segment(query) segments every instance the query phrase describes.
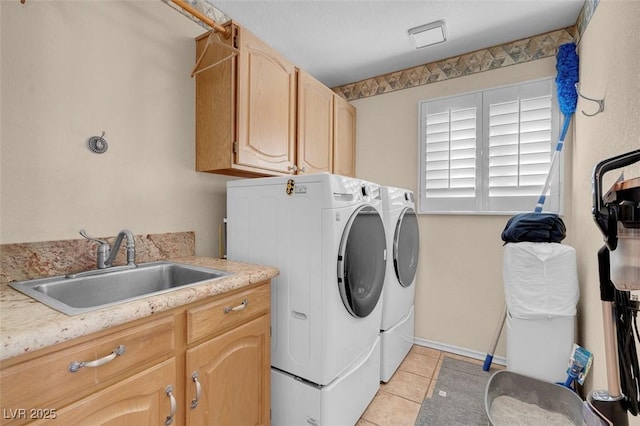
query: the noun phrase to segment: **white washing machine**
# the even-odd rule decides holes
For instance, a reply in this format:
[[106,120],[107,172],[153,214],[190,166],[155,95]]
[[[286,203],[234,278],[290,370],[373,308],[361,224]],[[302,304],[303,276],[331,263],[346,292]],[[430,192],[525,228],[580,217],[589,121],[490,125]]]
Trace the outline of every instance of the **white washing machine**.
[[355,179],[325,173],[321,174],[229,181],[227,187],[227,211],[228,259],[277,266],[281,274],[272,280],[271,391],[272,425],[344,425],[355,424],[377,392],[380,380],[380,345],[379,328],[382,312],[381,298],[386,268],[386,238],[381,213],[381,189],[378,185]]
[[402,188],[382,187],[383,215],[387,238],[388,256],[383,293],[383,304],[381,324],[381,381],[388,382],[410,350],[414,341],[414,311],[415,279],[418,262],[419,246],[419,233],[413,192]]

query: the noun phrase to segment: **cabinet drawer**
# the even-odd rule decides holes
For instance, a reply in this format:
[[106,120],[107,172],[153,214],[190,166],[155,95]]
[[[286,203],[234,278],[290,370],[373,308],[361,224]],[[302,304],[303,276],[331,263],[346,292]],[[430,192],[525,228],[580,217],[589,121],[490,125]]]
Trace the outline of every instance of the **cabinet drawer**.
[[[175,316],[168,316],[124,330],[99,337],[93,340],[36,358],[2,370],[0,378],[2,385],[1,408],[5,410],[14,409],[55,409],[65,402],[90,394],[101,388],[103,383],[130,375],[132,371],[139,370],[153,362],[173,355],[175,350]],[[93,367],[85,366],[80,368],[75,372],[70,372],[70,365],[74,362],[88,362],[104,358],[116,350],[120,345],[124,345],[124,353],[99,366]]]
[[176,414],[171,408],[171,398],[176,398],[167,393],[168,386],[172,386],[172,394],[176,392],[175,388],[176,378],[176,360],[172,358],[163,362],[71,404],[67,406],[56,410],[52,418],[39,420],[33,425],[102,425],[106,424],[115,425],[164,425],[168,416]]
[[257,314],[269,312],[270,304],[270,286],[268,282],[258,287],[230,295],[209,303],[187,310],[188,338],[188,344],[207,336],[215,334],[229,327],[236,326],[246,321]]

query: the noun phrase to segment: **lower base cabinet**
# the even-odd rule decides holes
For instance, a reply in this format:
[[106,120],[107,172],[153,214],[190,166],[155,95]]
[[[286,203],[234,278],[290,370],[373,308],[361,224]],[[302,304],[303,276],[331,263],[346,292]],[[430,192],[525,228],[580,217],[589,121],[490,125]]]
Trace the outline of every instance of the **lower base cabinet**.
[[187,351],[186,361],[187,371],[191,373],[188,378],[191,392],[187,391],[187,395],[194,396],[187,402],[187,425],[262,425],[269,424],[270,406],[266,402],[270,384],[263,372],[271,367],[268,353],[270,320],[263,316],[249,322],[225,334],[212,339]]
[[265,281],[127,324],[7,360],[0,362],[0,405],[3,425],[33,424],[38,425],[180,425],[270,425],[270,281]]

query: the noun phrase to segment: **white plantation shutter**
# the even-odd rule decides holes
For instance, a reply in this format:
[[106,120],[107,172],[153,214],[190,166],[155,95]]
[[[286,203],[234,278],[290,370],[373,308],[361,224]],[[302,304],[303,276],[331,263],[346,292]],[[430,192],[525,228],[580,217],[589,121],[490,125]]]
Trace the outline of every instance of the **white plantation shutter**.
[[457,209],[474,210],[476,206],[480,175],[479,176],[480,154],[478,144],[482,123],[478,118],[478,112],[481,108],[481,95],[472,94],[421,105],[422,124],[421,129],[421,141],[422,197],[429,200],[426,204],[432,207],[432,211],[453,206]]
[[[559,117],[553,78],[460,96],[421,103],[420,112],[422,120],[420,132],[421,154],[421,212],[508,212],[533,211],[548,174],[552,155],[558,136]],[[559,211],[559,172],[557,169],[545,205],[545,211]]]
[[[483,92],[484,126],[485,142],[484,159],[486,175],[483,184],[483,211],[507,212],[533,211],[544,186],[549,170],[552,154],[558,139],[558,109],[555,97],[555,82],[551,79],[489,90]],[[551,191],[545,203],[545,211],[559,211],[558,170],[555,170]]]
[[451,110],[441,113],[426,115],[426,188],[427,196],[460,197],[474,197],[476,185],[476,107],[462,110]]

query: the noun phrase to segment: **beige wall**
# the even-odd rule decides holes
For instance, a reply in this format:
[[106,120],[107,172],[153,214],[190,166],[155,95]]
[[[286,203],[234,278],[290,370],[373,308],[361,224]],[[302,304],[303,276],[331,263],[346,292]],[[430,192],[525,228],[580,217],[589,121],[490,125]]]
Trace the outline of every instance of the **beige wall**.
[[[502,242],[500,235],[509,216],[497,215],[419,215],[421,241],[416,293],[416,338],[428,341],[486,354],[504,305],[504,296],[502,280]],[[535,79],[555,76],[555,57],[537,61],[363,99],[352,102],[357,108],[357,176],[386,185],[417,190],[418,146],[418,101],[430,99]],[[496,351],[496,357],[505,356],[505,340],[503,336]]]
[[[194,80],[189,77],[195,54],[193,38],[205,30],[158,0],[116,2],[70,2],[29,0],[24,5],[17,1],[0,1],[1,19],[1,168],[0,243],[24,242],[79,238],[78,230],[84,228],[92,236],[112,236],[125,226],[137,234],[195,230],[197,254],[217,255],[217,228],[225,212],[225,178],[194,172]],[[89,137],[101,134],[103,130],[109,145],[108,152],[98,155],[90,152],[85,145]]]
[[[579,275],[582,295],[580,308],[580,325],[583,345],[595,353],[595,364],[591,387],[599,389],[606,388],[601,306],[599,298],[599,284],[596,257],[597,250],[603,245],[602,236],[593,222],[591,214],[591,178],[594,165],[603,160],[632,150],[640,148],[640,81],[640,59],[636,53],[640,44],[640,1],[601,0],[579,44],[581,92],[588,97],[605,99],[605,111],[594,117],[586,117],[580,111],[592,113],[598,109],[596,104],[582,100],[578,103],[576,118],[576,139],[573,158],[573,183],[571,201],[573,206],[574,242],[578,253]],[[617,178],[620,171],[606,174],[605,188],[609,187],[613,178]],[[640,167],[628,170],[627,177],[640,176]],[[634,418],[635,424],[640,424],[640,418]]]
[[[589,97],[606,97],[606,111],[596,117],[586,118],[579,111],[595,112],[594,105],[580,100],[573,124],[575,136],[565,147],[565,201],[564,218],[568,228],[568,237],[564,242],[576,248],[581,294],[578,317],[578,342],[595,353],[595,363],[588,384],[588,388],[606,388],[603,336],[597,273],[596,254],[602,243],[602,237],[591,217],[591,176],[594,165],[602,160],[640,147],[640,85],[638,81],[640,60],[636,52],[640,42],[640,2],[605,0],[600,3],[579,45],[581,90]],[[501,232],[509,216],[420,215],[419,220],[421,239],[421,249],[416,292],[416,338],[482,353],[487,351],[503,305]],[[387,185],[417,189],[418,101],[548,76],[556,76],[555,57],[456,79],[354,101],[358,111],[357,134],[357,176]],[[495,356],[505,356],[504,333]]]

